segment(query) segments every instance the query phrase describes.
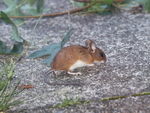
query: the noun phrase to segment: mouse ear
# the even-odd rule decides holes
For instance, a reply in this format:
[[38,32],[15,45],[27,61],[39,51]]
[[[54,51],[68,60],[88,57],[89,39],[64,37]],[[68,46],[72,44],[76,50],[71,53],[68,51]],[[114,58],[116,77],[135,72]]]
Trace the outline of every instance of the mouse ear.
[[85,43],[87,48],[94,53],[96,49],[96,45],[92,40],[88,39],[88,41],[87,39]]
[[93,42],[92,41],[90,48],[94,54],[95,50],[96,52],[96,44]]
[[89,48],[92,41],[93,40],[88,40],[90,39],[86,40],[86,42],[85,43],[87,48]]

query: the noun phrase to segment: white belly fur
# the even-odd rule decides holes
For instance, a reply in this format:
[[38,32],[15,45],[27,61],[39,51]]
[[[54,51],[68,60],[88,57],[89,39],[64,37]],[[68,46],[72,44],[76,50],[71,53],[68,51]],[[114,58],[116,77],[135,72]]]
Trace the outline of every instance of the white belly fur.
[[79,60],[69,68],[71,69],[69,70],[73,70],[78,67],[83,67],[88,65],[80,60]]

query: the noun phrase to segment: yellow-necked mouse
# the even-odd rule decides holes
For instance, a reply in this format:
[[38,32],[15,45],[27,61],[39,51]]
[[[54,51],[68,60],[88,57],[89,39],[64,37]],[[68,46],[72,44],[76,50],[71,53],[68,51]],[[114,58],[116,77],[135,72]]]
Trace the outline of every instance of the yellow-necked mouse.
[[104,62],[102,63],[106,62],[106,56],[104,52],[97,47],[96,46],[96,45],[92,40],[88,39],[87,41],[86,39],[85,45],[86,43],[86,47],[78,45],[74,45],[66,47],[59,51],[54,58],[51,64],[52,71],[51,69],[48,73],[54,71],[54,70],[59,71],[67,71],[68,74],[76,75],[80,75],[82,73],[76,73],[70,72],[76,68],[80,67],[89,66],[94,66],[94,63],[97,62]]

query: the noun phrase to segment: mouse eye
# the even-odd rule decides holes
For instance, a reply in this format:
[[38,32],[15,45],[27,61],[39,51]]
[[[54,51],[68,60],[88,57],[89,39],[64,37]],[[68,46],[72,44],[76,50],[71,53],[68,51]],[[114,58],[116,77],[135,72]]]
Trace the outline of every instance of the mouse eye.
[[104,54],[102,53],[98,54],[102,57],[104,57]]

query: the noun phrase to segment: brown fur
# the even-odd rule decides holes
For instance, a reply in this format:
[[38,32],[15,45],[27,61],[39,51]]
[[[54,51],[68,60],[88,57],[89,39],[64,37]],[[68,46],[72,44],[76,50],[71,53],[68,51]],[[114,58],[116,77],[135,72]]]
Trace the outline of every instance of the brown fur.
[[[86,63],[87,64],[91,64],[95,61],[102,61],[102,60],[106,61],[106,57],[104,53],[103,51],[102,51],[98,48],[95,49],[97,50],[93,53],[89,48],[78,45],[72,45],[74,46],[69,46],[64,48],[57,53],[52,63],[51,64],[51,68],[58,71],[62,70],[69,71],[70,71],[70,67],[77,61],[80,60]],[[100,57],[99,53],[100,53],[104,54],[104,57]]]

